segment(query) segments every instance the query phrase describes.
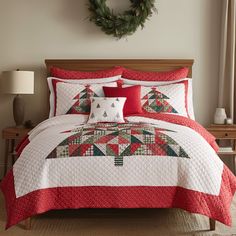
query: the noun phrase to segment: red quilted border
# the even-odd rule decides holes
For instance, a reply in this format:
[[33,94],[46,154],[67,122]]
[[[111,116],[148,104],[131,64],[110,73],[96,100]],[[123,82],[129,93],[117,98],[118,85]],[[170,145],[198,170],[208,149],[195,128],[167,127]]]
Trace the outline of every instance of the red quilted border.
[[182,67],[184,68],[177,69],[177,70],[161,72],[150,72],[134,70],[124,68],[122,76],[124,78],[133,80],[152,81],[173,81],[178,80],[183,78],[187,78],[189,71],[190,70],[186,67]]
[[56,116],[57,108],[57,83],[66,83],[68,82],[64,82],[59,80],[53,79],[52,82],[52,87],[54,88],[52,88],[54,92],[54,116]]
[[94,79],[111,77],[115,76],[122,75],[123,69],[123,68],[118,66],[111,69],[101,70],[92,72],[88,71],[77,71],[67,70],[56,67],[51,67],[50,70],[50,74],[51,76],[63,79]]
[[185,92],[184,90],[185,95],[184,99],[185,103],[184,101],[185,104],[185,107],[188,118],[190,118],[189,112],[188,109],[188,88],[189,84],[187,80],[183,81],[182,81],[175,83],[178,84],[184,84],[184,88]]
[[103,186],[77,187],[60,187],[37,190],[16,199],[14,187],[14,180],[13,171],[11,170],[4,179],[1,184],[1,188],[4,194],[5,198],[7,213],[7,220],[6,229],[29,217],[55,209],[68,209],[91,208],[180,208],[188,211],[192,213],[198,213],[209,217],[219,221],[227,225],[231,225],[230,205],[236,189],[236,178],[225,165],[223,172],[221,188],[218,196],[213,195],[187,189],[180,187],[169,187],[163,186],[159,187],[141,186],[125,186],[117,187],[113,186],[107,187]]

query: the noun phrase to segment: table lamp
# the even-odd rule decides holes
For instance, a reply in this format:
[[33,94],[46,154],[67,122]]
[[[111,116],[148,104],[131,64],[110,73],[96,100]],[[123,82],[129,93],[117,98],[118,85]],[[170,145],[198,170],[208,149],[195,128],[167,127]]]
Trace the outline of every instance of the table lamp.
[[16,96],[14,97],[13,104],[13,114],[15,122],[17,127],[22,126],[24,121],[24,101],[21,96],[21,94],[34,94],[34,72],[30,71],[23,71],[18,70],[14,71],[6,71],[2,72],[1,85],[1,91],[6,94],[15,94]]

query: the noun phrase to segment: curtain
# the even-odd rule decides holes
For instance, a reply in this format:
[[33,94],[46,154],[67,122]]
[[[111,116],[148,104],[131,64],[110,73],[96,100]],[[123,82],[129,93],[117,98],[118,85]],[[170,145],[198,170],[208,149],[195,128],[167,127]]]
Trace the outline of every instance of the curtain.
[[222,14],[221,37],[220,59],[219,76],[219,97],[218,106],[226,108],[227,116],[235,120],[236,122],[236,0],[222,0]]

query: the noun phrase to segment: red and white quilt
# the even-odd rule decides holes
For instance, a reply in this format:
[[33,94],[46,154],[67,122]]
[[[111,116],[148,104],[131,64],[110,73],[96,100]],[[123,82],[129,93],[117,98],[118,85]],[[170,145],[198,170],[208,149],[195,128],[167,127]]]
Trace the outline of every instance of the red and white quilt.
[[202,127],[194,121],[184,117],[168,114],[152,114],[138,115],[127,117],[126,123],[103,123],[87,124],[88,115],[74,115],[70,114],[54,117],[43,122],[30,132],[28,138],[18,147],[19,157],[0,185],[5,197],[7,213],[7,228],[28,217],[54,209],[83,208],[180,208],[195,213],[199,213],[215,219],[227,225],[231,224],[230,206],[236,187],[236,178],[223,163],[216,154],[217,146],[214,138]]

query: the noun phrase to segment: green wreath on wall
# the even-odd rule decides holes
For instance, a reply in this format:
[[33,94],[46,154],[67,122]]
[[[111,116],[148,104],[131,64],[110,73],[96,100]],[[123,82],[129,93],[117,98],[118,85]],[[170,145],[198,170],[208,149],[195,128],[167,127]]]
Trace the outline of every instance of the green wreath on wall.
[[143,29],[145,21],[151,17],[153,13],[156,9],[154,4],[155,0],[130,0],[131,4],[130,9],[125,11],[123,14],[119,14],[115,15],[111,9],[106,5],[106,0],[89,0],[89,8],[90,14],[89,19],[102,29],[102,31],[109,35],[113,35],[115,37],[119,39],[126,36],[133,34],[137,29],[140,25]]

